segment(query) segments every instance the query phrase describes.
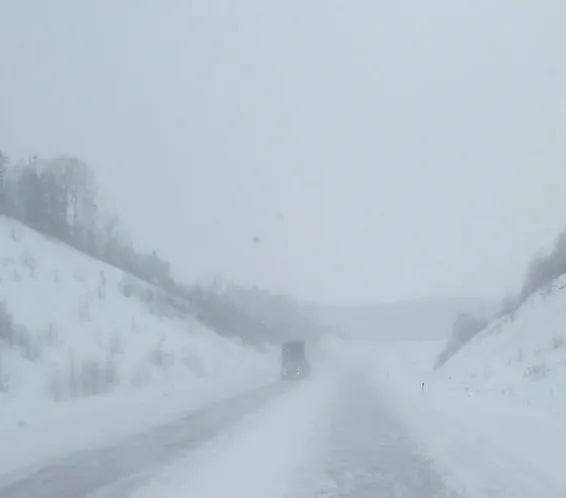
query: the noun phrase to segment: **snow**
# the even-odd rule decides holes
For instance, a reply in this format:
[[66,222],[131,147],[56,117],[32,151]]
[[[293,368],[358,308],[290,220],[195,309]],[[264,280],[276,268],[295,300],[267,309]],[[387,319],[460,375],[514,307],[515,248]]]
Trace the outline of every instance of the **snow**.
[[498,398],[503,397],[514,403],[543,411],[566,414],[566,275],[553,282],[545,289],[532,295],[517,311],[496,321],[475,337],[439,370],[439,375],[452,381],[459,387],[463,386],[469,393]]
[[155,479],[151,484],[135,494],[133,498],[172,498],[194,496],[201,498],[232,498],[236,496],[250,498],[285,498],[297,495],[298,490],[303,490],[310,476],[309,469],[317,469],[321,430],[329,413],[333,382],[330,376],[322,376],[296,386],[256,414],[250,415],[244,423],[224,433],[195,454],[191,453],[177,461]]
[[[552,402],[556,402],[544,382],[538,383],[539,393],[529,385],[532,381],[524,376],[520,380],[504,370],[499,377],[490,369],[489,381],[482,385],[483,377],[470,386],[468,374],[474,362],[476,372],[483,372],[486,362],[476,351],[466,351],[467,346],[453,358],[450,373],[432,371],[433,358],[443,344],[437,341],[382,343],[355,353],[371,361],[371,367],[378,390],[395,410],[413,438],[421,443],[423,450],[445,476],[451,488],[468,497],[529,498],[538,496],[561,497],[566,495],[566,477],[563,470],[563,458],[566,445],[566,431],[561,414],[546,409]],[[513,378],[516,391],[529,395],[537,394],[536,400],[548,398],[543,406],[523,404],[514,397],[500,391],[494,392],[493,385],[503,385]],[[496,349],[497,340],[493,340],[494,348],[487,357],[496,363],[505,364],[505,348]],[[537,338],[523,336],[514,344],[532,345],[537,343]],[[459,354],[466,358],[465,369],[458,371]],[[486,337],[477,339],[486,348],[491,340],[486,330]]]
[[[173,498],[191,496],[203,498],[243,497],[250,498],[286,498],[389,496],[419,497],[423,496],[454,497],[441,478],[420,454],[374,388],[372,381],[366,374],[368,366],[341,352],[349,346],[332,341],[324,345],[326,361],[315,370],[315,376],[309,380],[290,384],[286,393],[270,402],[266,407],[202,447],[193,450],[151,478],[148,485],[133,494],[133,498]],[[96,494],[97,498],[116,497],[116,484]]]
[[450,487],[465,497],[532,498],[540,496],[566,497],[566,475],[564,471],[564,457],[566,445],[566,427],[563,422],[566,415],[566,276],[562,276],[524,302],[513,314],[494,321],[465,345],[440,369],[433,371],[434,359],[444,345],[443,341],[359,341],[343,348],[349,349],[350,361],[366,367],[369,376],[373,377],[376,389],[401,420],[413,439],[419,442],[422,450],[444,476]]
[[[365,432],[340,429],[364,420],[369,432],[378,416],[355,417],[355,409],[384,414],[391,409],[393,416],[380,418],[385,427],[376,427],[373,439],[393,452],[406,439],[394,423],[398,421],[443,478],[462,498],[566,497],[566,474],[563,471],[566,431],[566,276],[534,295],[511,316],[500,318],[477,335],[436,372],[431,368],[443,341],[346,341],[332,338],[316,351],[313,379],[293,385],[287,392],[236,426],[223,431],[197,451],[189,452],[153,480],[137,497],[232,496],[287,498],[288,496],[315,496],[323,488],[335,494],[342,491],[325,482],[325,465],[330,468],[336,463],[329,451],[330,420],[342,413],[342,419],[351,421],[339,426],[338,446],[361,458],[360,448],[371,454],[372,445],[363,445]],[[119,442],[128,435],[139,434],[217,399],[244,392],[277,379],[277,361],[274,350],[262,353],[209,331],[199,323],[179,316],[149,298],[160,291],[62,244],[51,241],[13,221],[0,217],[0,282],[6,309],[17,323],[10,347],[6,338],[0,344],[0,471],[7,479],[13,472],[28,472],[44,463],[80,450],[92,449]],[[373,402],[362,388],[349,392],[343,377],[370,380],[377,394]],[[339,403],[348,397],[357,404],[354,411]],[[395,478],[396,484],[403,480],[401,470]],[[135,289],[129,298],[123,288]]]
[[[176,315],[151,297],[159,296],[159,290],[134,278],[115,268],[93,259],[63,244],[50,240],[14,221],[0,216],[0,265],[1,299],[16,325],[11,347],[4,340],[0,345],[0,466],[3,473],[93,445],[103,445],[119,437],[160,424],[180,413],[219,397],[242,392],[277,379],[277,363],[274,351],[259,352],[236,341],[222,337],[194,320]],[[124,287],[134,290],[128,298]]]

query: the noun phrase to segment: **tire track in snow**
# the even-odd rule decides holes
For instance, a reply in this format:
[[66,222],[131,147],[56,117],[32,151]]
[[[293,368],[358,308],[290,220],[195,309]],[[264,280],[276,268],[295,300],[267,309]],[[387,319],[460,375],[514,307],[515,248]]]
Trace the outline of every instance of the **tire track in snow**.
[[340,395],[336,400],[327,443],[326,468],[329,483],[317,492],[317,497],[340,498],[454,498],[458,495],[447,488],[441,476],[435,471],[427,460],[417,451],[416,446],[389,410],[369,381],[360,375],[355,375],[345,380]]
[[334,386],[333,380],[325,376],[313,377],[307,380],[292,384],[294,388],[277,399],[217,440],[212,441],[202,449],[176,461],[162,472],[147,487],[135,493],[135,498],[185,498],[189,497],[212,498],[297,498],[303,471],[309,473],[318,462],[318,455],[313,452],[313,439],[317,439],[319,424],[327,419]]

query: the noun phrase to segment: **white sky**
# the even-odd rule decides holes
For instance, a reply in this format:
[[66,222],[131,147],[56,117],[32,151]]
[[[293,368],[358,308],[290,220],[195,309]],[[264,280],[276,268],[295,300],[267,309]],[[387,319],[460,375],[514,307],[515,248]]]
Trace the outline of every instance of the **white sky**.
[[[498,296],[518,283],[525,266],[536,249],[549,243],[566,221],[566,6],[560,0],[431,0],[268,1],[264,0],[0,0],[0,147],[9,155],[72,153],[86,160],[96,171],[105,193],[139,243],[160,250],[190,279],[216,272],[241,282],[250,282],[329,302],[352,302],[455,295]],[[255,234],[262,236],[262,245],[251,242]]]

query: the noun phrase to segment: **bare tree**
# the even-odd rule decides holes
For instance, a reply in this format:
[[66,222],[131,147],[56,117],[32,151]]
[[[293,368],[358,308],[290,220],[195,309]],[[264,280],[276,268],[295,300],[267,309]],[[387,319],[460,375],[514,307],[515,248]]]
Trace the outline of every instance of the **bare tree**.
[[62,174],[65,181],[69,214],[72,230],[73,239],[82,246],[86,246],[89,241],[89,234],[93,232],[96,228],[98,211],[96,200],[96,183],[93,173],[87,165],[78,159],[70,157],[63,157],[58,159],[59,166],[62,170]]

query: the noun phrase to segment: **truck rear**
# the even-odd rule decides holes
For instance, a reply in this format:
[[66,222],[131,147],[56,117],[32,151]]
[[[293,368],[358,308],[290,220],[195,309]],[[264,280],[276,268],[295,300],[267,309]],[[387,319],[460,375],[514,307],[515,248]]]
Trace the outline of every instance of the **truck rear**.
[[305,349],[305,341],[289,341],[284,343],[283,342],[281,354],[281,375],[283,379],[298,379],[306,377],[310,374],[310,365],[307,359]]

